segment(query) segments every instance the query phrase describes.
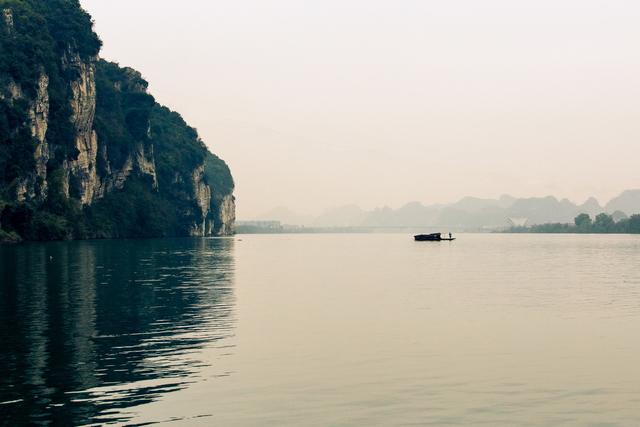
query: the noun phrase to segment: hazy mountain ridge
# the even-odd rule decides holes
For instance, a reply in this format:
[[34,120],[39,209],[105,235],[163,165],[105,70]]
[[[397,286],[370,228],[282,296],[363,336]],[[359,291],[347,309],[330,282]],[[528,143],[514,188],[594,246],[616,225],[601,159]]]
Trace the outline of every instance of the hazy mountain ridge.
[[[486,229],[495,229],[509,227],[523,221],[528,225],[551,223],[572,223],[577,215],[586,213],[592,216],[605,212],[621,218],[623,213],[628,216],[640,212],[640,190],[627,190],[603,206],[595,198],[591,197],[581,204],[577,204],[567,199],[560,200],[553,196],[525,198],[516,198],[506,194],[496,199],[484,199],[466,196],[457,202],[446,205],[425,205],[419,202],[411,202],[397,209],[386,207],[379,208],[369,211],[364,210],[355,205],[348,205],[330,209],[315,217],[298,215],[286,208],[280,208],[288,214],[280,216],[276,209],[258,218],[264,220],[275,220],[286,224],[319,227],[446,227],[475,230]],[[290,222],[297,218],[300,222]]]
[[640,189],[633,190],[629,190],[625,191],[615,198],[608,202],[605,207],[606,211],[612,213],[616,211],[621,211],[628,215],[636,213],[640,213]]

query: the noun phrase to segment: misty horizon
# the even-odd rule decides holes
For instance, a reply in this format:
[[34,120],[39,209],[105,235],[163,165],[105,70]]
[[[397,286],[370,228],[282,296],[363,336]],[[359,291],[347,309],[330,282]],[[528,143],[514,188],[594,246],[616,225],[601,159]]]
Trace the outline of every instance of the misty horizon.
[[[412,205],[417,204],[426,207],[439,207],[450,206],[471,199],[481,201],[499,201],[506,198],[516,200],[524,200],[553,198],[559,202],[568,202],[577,206],[582,206],[595,202],[606,212],[606,206],[617,199],[622,195],[628,193],[634,193],[640,195],[640,189],[634,189],[622,190],[619,194],[607,200],[601,200],[594,196],[590,196],[583,200],[574,200],[558,197],[552,194],[532,196],[519,196],[505,193],[495,197],[478,197],[471,195],[467,195],[450,202],[428,202],[417,200],[410,200],[399,205],[392,205],[386,204],[370,207],[364,207],[355,203],[328,206],[317,211],[312,212],[297,210],[285,205],[274,206],[260,213],[253,217],[240,217],[239,220],[260,220],[267,219],[271,212],[282,210],[286,210],[293,214],[301,215],[310,217],[315,216],[338,209],[349,207],[355,207],[368,212],[387,209],[396,210]],[[638,199],[638,213],[640,213],[640,196]],[[624,212],[630,215],[637,212]]]
[[624,188],[636,188],[640,133],[640,53],[634,43],[640,38],[640,4],[628,2],[576,1],[517,3],[504,0],[440,2],[301,2],[282,0],[266,3],[253,0],[230,2],[187,0],[177,7],[174,2],[141,0],[135,2],[84,0],[80,3],[92,14],[104,44],[102,56],[142,71],[158,101],[180,112],[197,129],[206,145],[227,161],[235,177],[239,217],[250,218],[281,204],[306,213],[353,202],[367,209],[383,205],[400,206],[409,199],[449,204],[467,195],[485,198],[505,193],[526,197],[548,195],[578,201],[592,197],[608,201]]

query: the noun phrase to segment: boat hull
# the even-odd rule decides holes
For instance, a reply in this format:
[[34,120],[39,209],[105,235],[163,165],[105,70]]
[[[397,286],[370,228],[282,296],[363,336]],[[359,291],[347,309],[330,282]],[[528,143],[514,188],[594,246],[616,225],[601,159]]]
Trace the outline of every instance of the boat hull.
[[436,233],[432,234],[427,234],[415,235],[414,237],[415,241],[452,241],[456,239],[454,238],[443,238],[440,233]]

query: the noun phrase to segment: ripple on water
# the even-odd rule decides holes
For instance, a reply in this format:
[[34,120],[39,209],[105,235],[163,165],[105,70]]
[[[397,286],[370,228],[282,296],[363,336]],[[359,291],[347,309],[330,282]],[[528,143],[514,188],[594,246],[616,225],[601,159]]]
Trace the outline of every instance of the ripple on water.
[[404,235],[303,235],[299,236],[245,236],[236,249],[233,240],[186,239],[146,241],[61,243],[0,249],[0,362],[7,373],[0,378],[0,415],[9,424],[57,423],[63,425],[172,422],[176,424],[259,425],[640,425],[640,371],[635,369],[640,351],[636,333],[640,325],[640,239],[630,236],[540,236],[464,235],[452,245],[416,244]]

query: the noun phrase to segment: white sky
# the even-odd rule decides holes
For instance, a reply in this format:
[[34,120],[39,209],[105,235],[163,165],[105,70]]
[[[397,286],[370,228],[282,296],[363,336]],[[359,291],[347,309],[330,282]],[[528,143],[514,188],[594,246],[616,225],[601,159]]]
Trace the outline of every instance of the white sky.
[[492,198],[506,192],[516,196],[556,195],[580,202],[591,194],[604,202],[625,189],[640,187],[640,2],[635,0],[437,0],[180,0],[80,0],[94,18],[104,44],[103,57],[140,70],[150,82],[150,91],[160,102],[180,112],[213,151],[228,162],[236,179],[239,218],[250,218],[281,204],[309,214],[331,206],[354,203],[366,208],[384,205],[396,207],[413,200],[429,203],[450,202],[467,195]]

